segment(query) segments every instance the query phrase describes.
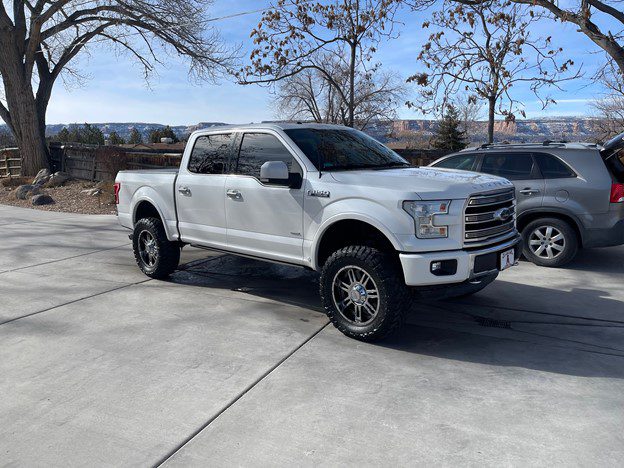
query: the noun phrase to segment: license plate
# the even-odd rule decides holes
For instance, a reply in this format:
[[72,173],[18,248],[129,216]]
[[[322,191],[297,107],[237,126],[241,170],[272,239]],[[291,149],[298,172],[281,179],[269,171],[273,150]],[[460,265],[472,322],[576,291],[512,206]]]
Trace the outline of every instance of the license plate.
[[505,251],[500,254],[500,269],[501,271],[511,267],[514,266],[515,262],[515,258],[514,249],[510,249],[510,250]]

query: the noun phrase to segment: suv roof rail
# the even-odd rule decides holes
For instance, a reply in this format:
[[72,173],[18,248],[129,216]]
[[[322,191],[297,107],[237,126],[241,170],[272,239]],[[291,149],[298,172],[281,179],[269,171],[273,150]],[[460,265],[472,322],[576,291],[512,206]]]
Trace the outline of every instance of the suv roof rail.
[[527,148],[550,147],[568,148],[572,149],[577,148],[599,148],[601,145],[585,142],[571,142],[564,140],[555,141],[553,140],[547,140],[543,142],[511,143],[489,143],[478,145],[480,146],[466,148],[461,151],[469,151],[500,148]]

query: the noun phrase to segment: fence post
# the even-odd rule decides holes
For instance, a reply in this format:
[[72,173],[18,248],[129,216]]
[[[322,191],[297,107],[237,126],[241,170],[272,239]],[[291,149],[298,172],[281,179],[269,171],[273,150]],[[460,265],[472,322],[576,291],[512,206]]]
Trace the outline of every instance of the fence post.
[[93,152],[93,160],[91,177],[91,181],[95,181],[96,177],[97,159],[97,151],[95,152]]

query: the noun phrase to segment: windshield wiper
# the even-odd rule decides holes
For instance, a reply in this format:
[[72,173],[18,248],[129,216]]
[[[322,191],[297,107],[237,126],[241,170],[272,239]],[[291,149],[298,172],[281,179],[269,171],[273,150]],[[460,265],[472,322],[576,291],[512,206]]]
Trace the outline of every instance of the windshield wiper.
[[397,161],[393,162],[390,162],[382,165],[376,166],[375,165],[374,169],[386,169],[398,167],[413,167],[413,165],[407,162],[402,162]]

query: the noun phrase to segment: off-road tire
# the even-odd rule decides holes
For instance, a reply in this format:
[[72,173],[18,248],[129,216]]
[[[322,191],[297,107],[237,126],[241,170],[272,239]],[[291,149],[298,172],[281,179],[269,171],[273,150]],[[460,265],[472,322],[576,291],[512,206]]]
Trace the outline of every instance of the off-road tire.
[[[539,266],[556,268],[564,266],[574,259],[579,249],[579,239],[577,233],[573,227],[567,222],[557,218],[540,218],[531,222],[523,229],[522,234],[523,241],[522,248],[523,255],[526,259]],[[564,249],[555,257],[551,259],[539,256],[531,250],[530,245],[532,233],[537,229],[549,227],[548,226],[555,228],[558,232],[562,234],[565,240]]]
[[[135,260],[142,272],[149,277],[156,279],[162,279],[166,278],[175,271],[179,264],[180,258],[180,246],[178,242],[173,242],[168,240],[161,220],[156,218],[141,218],[135,225],[133,235],[133,248]],[[155,259],[153,265],[150,265],[145,262],[141,255],[139,243],[141,234],[147,231],[155,241]]]
[[[367,246],[348,246],[333,253],[323,266],[320,281],[320,292],[322,303],[328,317],[335,327],[344,334],[355,339],[368,342],[380,340],[396,332],[402,325],[410,303],[410,296],[409,291],[404,282],[404,278],[398,259],[391,255]],[[343,316],[334,303],[334,279],[340,271],[350,266],[354,266],[366,272],[373,280],[379,292],[378,312],[368,325],[358,325]]]

